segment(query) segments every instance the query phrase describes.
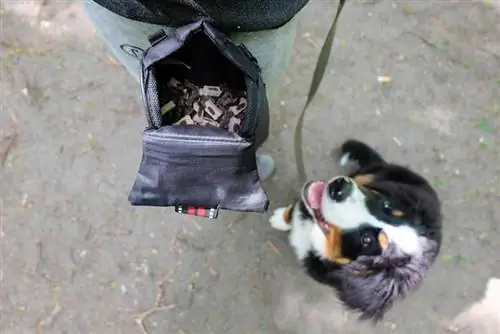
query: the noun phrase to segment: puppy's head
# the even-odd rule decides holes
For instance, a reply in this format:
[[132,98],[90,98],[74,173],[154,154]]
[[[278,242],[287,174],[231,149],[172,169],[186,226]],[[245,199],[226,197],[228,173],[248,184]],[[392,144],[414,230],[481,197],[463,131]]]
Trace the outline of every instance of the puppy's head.
[[304,186],[302,196],[304,203],[318,225],[313,231],[313,245],[317,253],[325,260],[334,264],[327,279],[337,291],[340,299],[350,309],[360,311],[362,319],[381,320],[396,300],[405,298],[407,294],[419,286],[439,252],[441,241],[441,226],[440,203],[437,195],[425,179],[405,167],[394,165],[383,165],[369,174],[336,177],[326,182],[322,181],[310,182]]

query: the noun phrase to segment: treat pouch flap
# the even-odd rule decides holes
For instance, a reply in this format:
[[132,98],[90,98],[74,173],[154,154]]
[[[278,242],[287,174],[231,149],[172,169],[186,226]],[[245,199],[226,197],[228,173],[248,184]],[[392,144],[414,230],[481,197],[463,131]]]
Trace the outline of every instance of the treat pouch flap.
[[164,126],[159,129],[149,128],[144,131],[143,138],[143,157],[135,183],[129,197],[129,201],[134,205],[161,206],[199,206],[242,211],[259,212],[267,211],[269,202],[266,194],[260,183],[255,158],[255,148],[251,143],[236,134],[214,127],[195,127],[187,125]]

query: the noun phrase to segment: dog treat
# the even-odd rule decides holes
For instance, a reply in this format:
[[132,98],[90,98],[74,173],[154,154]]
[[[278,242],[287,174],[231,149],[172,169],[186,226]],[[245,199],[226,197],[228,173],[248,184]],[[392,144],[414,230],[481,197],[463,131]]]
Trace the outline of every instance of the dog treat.
[[218,86],[205,85],[201,88],[186,80],[181,82],[175,78],[171,78],[167,83],[167,87],[169,96],[172,100],[161,108],[162,115],[175,109],[173,114],[178,120],[173,124],[183,124],[209,126],[225,129],[231,132],[239,133],[247,105],[246,91],[237,91],[230,89],[225,83]]
[[234,115],[238,115],[239,114],[245,110],[247,106],[247,100],[244,98],[239,98],[238,100],[238,104],[233,106],[231,106],[229,107],[229,111],[233,113]]
[[215,86],[206,86],[206,84],[203,88],[199,89],[199,94],[202,95],[207,96],[218,97],[222,94],[222,90],[221,87]]
[[[224,91],[222,95],[218,100],[219,104],[225,107],[227,107],[233,104],[235,99],[232,94],[228,91]],[[224,86],[223,90],[225,88]]]
[[161,109],[161,114],[163,115],[175,108],[176,104],[172,101],[169,101],[168,103],[164,105]]
[[192,118],[190,117],[192,116],[187,115],[185,116],[175,124],[185,124],[190,125],[194,124],[194,122]]
[[204,124],[204,118],[199,116],[196,114],[195,113],[192,117],[194,124]]
[[207,114],[212,118],[210,119],[216,120],[220,118],[220,117],[223,113],[223,111],[217,107],[213,101],[209,100],[208,100],[204,102],[205,112]]
[[238,133],[240,129],[241,120],[239,118],[233,117],[232,117],[229,122],[228,127],[228,131],[236,133]]
[[207,118],[204,118],[200,123],[201,125],[208,126],[220,127],[219,123],[215,121],[211,120]]

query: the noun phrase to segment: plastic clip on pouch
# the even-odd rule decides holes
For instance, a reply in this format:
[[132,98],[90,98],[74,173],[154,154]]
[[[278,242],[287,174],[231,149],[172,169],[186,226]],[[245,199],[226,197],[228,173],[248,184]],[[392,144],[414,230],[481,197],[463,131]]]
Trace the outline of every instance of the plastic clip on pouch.
[[143,156],[129,198],[130,204],[141,206],[173,206],[178,213],[216,218],[220,209],[250,212],[266,212],[269,204],[266,192],[262,187],[257,170],[256,149],[268,138],[269,124],[269,108],[260,68],[257,61],[243,45],[236,45],[224,34],[203,20],[175,29],[169,36],[162,31],[150,36],[151,45],[144,53],[141,60],[142,71],[141,84],[148,125],[143,133]]

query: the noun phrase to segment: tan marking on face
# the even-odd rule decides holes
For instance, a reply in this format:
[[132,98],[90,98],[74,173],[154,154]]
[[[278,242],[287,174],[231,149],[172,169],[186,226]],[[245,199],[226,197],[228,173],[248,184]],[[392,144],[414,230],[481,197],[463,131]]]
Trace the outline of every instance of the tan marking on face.
[[291,205],[289,205],[285,210],[283,214],[283,218],[285,222],[285,223],[290,224],[291,222],[291,211],[293,206]]
[[325,253],[330,260],[336,262],[340,259],[346,259],[342,258],[342,254],[341,249],[342,245],[341,238],[341,231],[335,227],[331,227],[330,232],[326,235],[325,246]]
[[358,186],[363,186],[372,183],[374,179],[374,175],[370,174],[362,174],[354,177],[353,179]]
[[386,249],[388,247],[389,243],[388,237],[385,232],[381,231],[378,236],[378,241],[382,249]]
[[402,211],[398,210],[394,210],[390,213],[394,216],[397,217],[401,217],[405,214]]

